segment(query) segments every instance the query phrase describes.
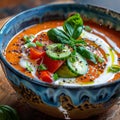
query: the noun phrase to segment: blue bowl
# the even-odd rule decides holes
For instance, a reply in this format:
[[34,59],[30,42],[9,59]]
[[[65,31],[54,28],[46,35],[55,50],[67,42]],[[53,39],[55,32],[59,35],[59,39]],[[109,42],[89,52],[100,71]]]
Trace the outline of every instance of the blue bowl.
[[65,20],[68,15],[69,14],[75,12],[79,12],[85,21],[86,20],[91,20],[99,25],[102,21],[102,24],[106,26],[111,27],[115,30],[120,31],[120,14],[101,8],[93,6],[84,5],[76,4],[50,4],[52,5],[48,5],[42,6],[28,10],[17,15],[7,22],[3,27],[0,32],[0,59],[2,66],[3,69],[8,80],[12,86],[21,97],[29,104],[33,107],[47,114],[58,118],[69,119],[81,119],[85,118],[105,112],[107,110],[118,101],[120,94],[120,79],[110,83],[100,84],[101,85],[87,86],[69,86],[55,85],[47,83],[45,83],[41,81],[39,82],[26,76],[22,73],[11,66],[5,58],[4,53],[4,51],[11,38],[20,31],[25,28],[34,24],[40,23],[45,21],[56,20]]

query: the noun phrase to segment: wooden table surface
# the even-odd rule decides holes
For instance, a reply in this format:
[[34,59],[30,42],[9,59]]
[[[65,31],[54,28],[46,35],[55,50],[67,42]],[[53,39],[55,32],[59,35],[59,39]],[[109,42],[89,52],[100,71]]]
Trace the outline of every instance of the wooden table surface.
[[[42,113],[37,111],[37,110],[30,108],[30,106],[25,103],[23,103],[19,97],[18,99],[16,93],[9,84],[2,70],[1,65],[0,67],[0,104],[6,104],[11,106],[16,109],[20,117],[20,120],[58,120],[55,118],[53,118]],[[119,102],[117,103],[110,109],[109,109],[107,113],[102,114],[98,116],[87,119],[85,120],[120,120],[120,104]],[[0,28],[4,23],[5,21],[9,19],[9,17],[1,20],[0,21]]]

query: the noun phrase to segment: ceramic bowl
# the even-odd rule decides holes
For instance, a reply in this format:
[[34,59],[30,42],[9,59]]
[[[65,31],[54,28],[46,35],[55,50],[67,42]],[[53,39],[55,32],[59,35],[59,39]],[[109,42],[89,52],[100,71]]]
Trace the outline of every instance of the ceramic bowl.
[[105,26],[113,28],[115,30],[120,31],[120,14],[101,8],[92,6],[76,4],[50,4],[52,5],[48,5],[42,6],[28,10],[17,15],[7,22],[3,27],[0,32],[0,58],[3,69],[8,80],[12,86],[16,91],[28,104],[44,113],[58,118],[69,119],[81,119],[85,118],[102,113],[103,113],[107,110],[118,101],[120,94],[120,79],[110,83],[100,84],[101,85],[87,86],[83,86],[81,87],[77,86],[71,87],[73,86],[68,86],[54,85],[42,82],[43,81],[39,82],[26,76],[12,67],[6,60],[4,55],[4,51],[11,38],[20,31],[25,28],[34,24],[40,23],[45,21],[56,20],[60,20],[58,19],[64,20],[68,15],[69,14],[73,12],[79,12],[84,20],[91,20],[96,23],[105,25]]

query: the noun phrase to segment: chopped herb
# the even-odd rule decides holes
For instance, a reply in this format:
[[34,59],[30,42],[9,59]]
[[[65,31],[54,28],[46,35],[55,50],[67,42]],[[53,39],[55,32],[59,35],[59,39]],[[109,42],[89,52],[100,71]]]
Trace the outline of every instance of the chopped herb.
[[104,61],[105,60],[101,57],[98,57],[97,59],[99,63],[103,63]]
[[37,41],[35,42],[36,46],[42,47],[43,45],[41,42]]
[[38,70],[41,70],[39,71],[43,70],[47,70],[46,66],[44,64],[40,64],[38,67]]
[[85,26],[84,29],[89,32],[93,31],[91,30],[93,29],[89,26]]
[[105,56],[107,57],[111,55],[106,53]]
[[113,47],[108,50],[113,51],[115,50],[115,49]]
[[25,44],[28,48],[32,47],[36,47],[36,44],[32,42],[28,42],[30,43]]
[[95,57],[99,63],[103,63],[104,61],[104,59],[103,58],[98,56],[99,55],[94,54]]
[[26,35],[22,37],[24,38],[22,39],[26,42],[24,43],[29,43],[35,38],[34,35],[29,35],[31,36]]
[[76,50],[73,50],[71,54],[71,56],[75,56],[76,54]]
[[72,57],[70,58],[70,62],[74,63],[76,60],[76,58]]
[[32,41],[35,37],[35,36],[31,34],[29,37]]
[[120,72],[120,65],[116,65],[114,64],[108,68],[108,72],[112,72],[115,73]]
[[28,62],[26,62],[26,69],[30,72],[34,71],[33,70],[31,66],[30,66]]
[[23,39],[25,42],[26,43],[32,42],[28,39],[30,38],[26,35],[22,37],[24,38]]
[[53,74],[53,79],[56,80],[59,78],[57,73]]
[[76,53],[76,50],[73,50],[71,54],[70,61],[71,62],[73,63],[76,62],[77,58],[78,59],[76,55],[77,51]]
[[62,51],[64,48],[65,47],[64,44],[58,44],[54,49],[54,51],[58,52],[62,52]]

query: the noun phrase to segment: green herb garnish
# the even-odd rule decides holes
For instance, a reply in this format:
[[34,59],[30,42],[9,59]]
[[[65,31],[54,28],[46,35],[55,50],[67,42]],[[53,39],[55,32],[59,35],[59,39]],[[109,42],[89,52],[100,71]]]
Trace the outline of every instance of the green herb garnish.
[[95,54],[94,55],[96,59],[99,63],[103,63],[104,61],[105,60],[101,57]]
[[23,37],[23,39],[25,42],[25,46],[28,48],[32,47],[36,47],[36,44],[33,42],[32,41],[34,40],[35,36],[33,35],[28,35],[30,36],[26,35]]
[[30,42],[24,45],[28,46],[26,47],[28,48],[32,47],[36,47],[36,44],[32,42]]
[[110,54],[106,53],[105,55],[106,57],[110,56]]
[[46,66],[44,64],[40,64],[38,67],[38,70],[41,70],[39,71],[43,70],[47,70]]
[[54,49],[54,51],[58,53],[63,51],[63,50],[65,46],[64,44],[58,44]]
[[49,38],[49,39],[56,43],[70,44],[68,43],[70,43],[70,39],[68,35],[62,30],[55,28],[50,29],[47,33],[47,34]]
[[115,73],[120,72],[120,65],[117,65],[113,64],[112,66],[108,67],[108,72],[112,72]]
[[98,57],[97,59],[99,63],[103,63],[104,61],[105,60],[101,57]]
[[[70,46],[74,46],[76,44],[76,40],[80,35],[82,33],[83,27],[83,23],[82,19],[79,14],[76,14],[70,17],[65,21],[63,26],[63,30],[56,28],[50,29],[47,33],[48,36],[50,40],[54,41],[52,42],[67,44]],[[79,41],[80,43],[80,40]]]
[[85,26],[84,29],[89,32],[93,31],[91,30],[93,29],[89,26]]
[[71,57],[69,58],[71,63],[73,63],[77,60],[76,59],[75,57]]
[[36,46],[42,47],[43,45],[41,42],[37,41],[35,42]]
[[30,36],[26,35],[22,37],[24,38],[22,39],[26,42],[24,43],[29,43],[34,40],[35,36],[33,35],[28,35]]
[[0,105],[0,120],[19,120],[18,114],[17,114],[16,110],[11,107],[7,105]]
[[31,66],[30,66],[28,62],[26,62],[26,69],[30,72],[34,71],[33,70]]
[[76,61],[76,50],[74,50],[73,52],[72,50],[71,57],[69,58],[72,64],[73,63]]
[[77,50],[79,54],[80,54],[85,58],[90,60],[94,63],[96,64],[97,62],[94,54],[90,51],[84,47],[83,46],[79,46],[78,48],[77,46]]
[[53,75],[53,79],[56,80],[59,78],[57,73],[54,73]]
[[66,44],[71,47],[74,51],[76,51],[84,57],[90,60],[96,64],[96,59],[94,55],[91,51],[87,50],[85,46],[87,45],[85,41],[83,39],[79,39],[80,34],[81,35],[83,28],[83,22],[81,16],[80,18],[80,13],[79,15],[78,13],[70,17],[64,22],[63,26],[63,30],[57,28],[53,28],[48,31],[47,34],[50,40],[51,40],[56,43],[59,43]]

